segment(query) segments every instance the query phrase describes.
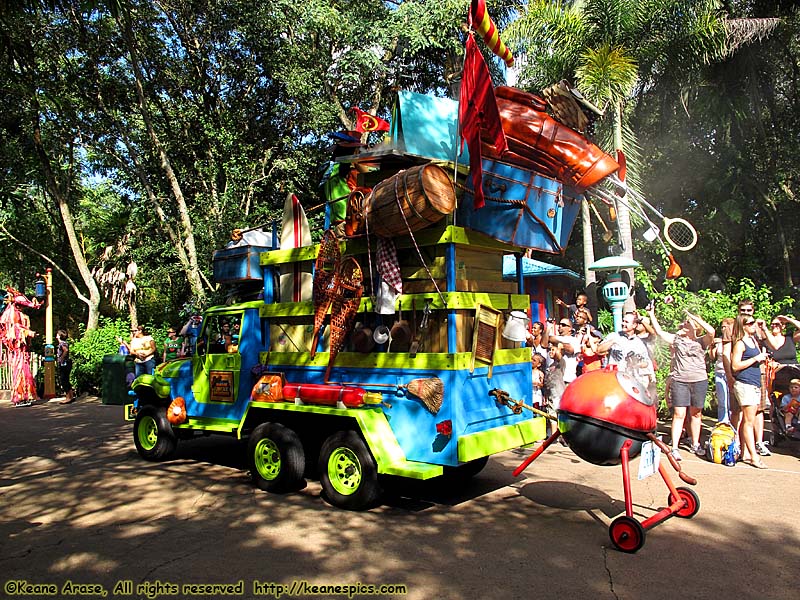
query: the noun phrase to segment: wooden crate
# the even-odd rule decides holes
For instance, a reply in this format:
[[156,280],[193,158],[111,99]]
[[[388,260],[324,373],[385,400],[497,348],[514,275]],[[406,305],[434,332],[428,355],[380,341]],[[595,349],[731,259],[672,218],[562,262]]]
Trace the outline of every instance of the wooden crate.
[[[457,279],[455,291],[496,293],[511,294],[516,294],[518,289],[517,283],[513,281],[491,281],[479,280]],[[408,294],[427,293],[436,293],[436,288],[430,278],[424,279],[408,279],[403,281],[403,292]],[[443,278],[434,280],[440,291],[446,290],[446,282]]]
[[[466,246],[456,245],[455,250],[455,280],[488,281],[503,282],[503,252],[498,250],[479,249]],[[427,268],[421,264],[419,257],[415,250],[404,250],[397,252],[403,279],[430,279],[431,275],[436,279],[445,279],[447,274],[445,249],[442,245],[437,247],[422,248],[421,252]]]

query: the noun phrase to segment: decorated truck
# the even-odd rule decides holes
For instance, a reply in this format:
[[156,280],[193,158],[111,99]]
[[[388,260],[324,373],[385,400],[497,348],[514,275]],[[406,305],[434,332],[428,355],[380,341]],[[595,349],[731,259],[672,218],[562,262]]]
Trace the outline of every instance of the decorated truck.
[[[490,455],[545,438],[544,418],[497,401],[493,390],[502,389],[512,397],[529,401],[531,386],[530,349],[502,337],[507,314],[523,314],[529,308],[529,297],[517,293],[519,282],[502,281],[502,256],[520,250],[472,230],[445,223],[419,232],[415,239],[419,249],[429,260],[430,280],[425,268],[404,259],[417,253],[410,238],[396,239],[405,291],[395,299],[396,315],[376,314],[377,298],[359,297],[353,323],[339,352],[331,352],[332,339],[337,336],[337,305],[325,319],[320,335],[314,336],[315,301],[280,302],[280,269],[317,258],[321,244],[290,250],[266,250],[257,257],[263,269],[264,298],[206,310],[194,356],[161,364],[152,376],[142,375],[133,382],[134,441],[140,456],[151,461],[165,459],[175,450],[178,440],[215,432],[246,439],[250,473],[256,486],[275,493],[301,488],[305,477],[319,477],[327,500],[346,509],[363,509],[379,500],[383,475],[423,480],[449,475],[464,479],[480,471]],[[343,259],[367,263],[367,244],[361,240],[338,241]],[[224,331],[239,331],[228,340]],[[437,292],[433,284],[439,279],[443,285]]]
[[[142,375],[132,383],[133,440],[140,455],[147,460],[164,460],[175,450],[178,440],[211,433],[246,439],[249,468],[254,484],[270,493],[298,490],[307,477],[319,477],[325,498],[336,507],[359,510],[378,503],[386,477],[425,480],[441,477],[467,479],[481,470],[491,455],[545,438],[545,419],[531,408],[531,349],[525,346],[530,299],[522,293],[522,255],[529,250],[558,254],[566,248],[585,189],[619,169],[619,165],[572,126],[554,118],[546,100],[513,88],[496,88],[497,117],[489,143],[485,121],[461,153],[457,101],[406,92],[398,94],[387,142],[339,154],[336,163],[340,181],[329,183],[324,235],[313,243],[301,205],[293,195],[287,198],[282,224],[251,243],[241,237],[214,255],[215,280],[222,285],[236,286],[242,301],[206,310],[193,356],[161,364],[153,375]],[[515,256],[517,279],[503,279],[503,262],[506,255]],[[575,98],[559,96],[559,107],[569,102],[574,115],[583,110]],[[508,142],[498,149],[495,133],[501,125]]]

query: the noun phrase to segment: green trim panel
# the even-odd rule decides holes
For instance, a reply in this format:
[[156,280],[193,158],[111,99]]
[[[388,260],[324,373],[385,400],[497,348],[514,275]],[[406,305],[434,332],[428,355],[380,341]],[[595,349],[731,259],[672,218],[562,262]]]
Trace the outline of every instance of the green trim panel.
[[240,426],[239,421],[215,418],[195,417],[189,417],[185,423],[177,425],[173,425],[173,428],[181,429],[204,430],[228,433],[232,433],[239,430]]
[[143,374],[136,378],[131,385],[131,388],[135,393],[138,388],[151,388],[159,398],[168,398],[170,395],[170,386],[169,382],[159,375]]
[[465,435],[459,436],[458,441],[458,461],[463,463],[535,442],[546,437],[546,419],[542,417],[536,417],[517,424],[507,425]]
[[[477,249],[484,249],[499,250],[510,254],[521,253],[521,248],[498,241],[482,233],[451,225],[443,226],[444,220],[438,224],[426,228],[414,234],[414,238],[418,246],[425,247],[451,243],[471,246]],[[366,253],[367,249],[364,239],[343,240],[343,254],[353,255]],[[409,235],[393,238],[398,249],[408,249],[414,247],[414,242]]]
[[306,246],[298,248],[262,252],[259,258],[261,266],[267,266],[306,261],[316,260],[320,245],[316,245]]
[[204,314],[235,314],[247,309],[257,309],[264,305],[262,300],[256,300],[229,305],[221,305],[209,308]]
[[[434,310],[452,310],[457,309],[474,310],[478,304],[495,308],[499,310],[527,310],[530,305],[530,299],[528,295],[475,292],[444,292],[440,295],[435,293],[403,294],[398,299],[404,305],[409,305],[412,298],[420,308],[425,305],[425,300],[431,300],[430,308]],[[311,316],[315,313],[312,301],[302,302],[259,304],[259,314],[261,318],[300,316]],[[357,312],[374,312],[374,304],[370,298],[362,298]],[[442,301],[443,297],[446,305]]]
[[282,410],[342,416],[355,419],[375,459],[378,473],[382,474],[403,476],[414,479],[425,480],[441,475],[444,469],[439,465],[409,461],[406,458],[383,412],[377,409],[341,409],[334,407],[311,405],[297,405],[292,403],[278,402],[274,403],[252,402],[247,410],[255,408],[273,410]]
[[[353,352],[340,352],[336,358],[336,368],[348,367],[353,368],[386,369],[441,370],[469,370],[472,360],[472,352],[452,354],[444,353],[419,353],[412,359],[408,353],[383,353],[375,352],[368,354]],[[263,364],[267,364],[267,357],[271,367],[277,370],[282,366],[327,367],[329,352],[318,352],[312,360],[309,352],[262,352],[258,360]],[[530,362],[530,348],[516,348],[514,349],[500,349],[495,351],[493,363],[495,367],[502,365]],[[476,364],[476,369],[486,368],[485,364]]]

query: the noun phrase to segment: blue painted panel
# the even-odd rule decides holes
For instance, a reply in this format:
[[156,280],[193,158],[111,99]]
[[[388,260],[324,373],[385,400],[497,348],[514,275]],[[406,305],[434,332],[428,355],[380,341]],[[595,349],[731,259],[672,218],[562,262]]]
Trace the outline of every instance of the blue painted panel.
[[[530,363],[494,366],[491,380],[487,379],[488,367],[476,368],[472,374],[468,370],[442,371],[403,369],[374,369],[338,368],[333,372],[337,381],[358,384],[368,390],[382,392],[385,404],[382,409],[397,440],[409,460],[448,466],[457,466],[457,444],[459,436],[482,431],[498,426],[517,423],[533,418],[529,410],[515,416],[508,407],[498,406],[488,391],[497,387],[508,391],[511,397],[530,404],[532,381]],[[437,414],[433,415],[418,398],[395,386],[406,384],[413,379],[439,376],[444,382],[444,400]],[[314,370],[304,367],[276,366],[275,370],[285,371],[287,381],[303,383],[320,383],[325,369]],[[443,436],[437,432],[436,425],[448,420],[452,423],[452,436]]]
[[470,158],[465,144],[463,153],[459,154],[459,138],[457,128],[458,102],[448,98],[441,98],[402,90],[398,95],[398,105],[395,109],[391,125],[391,137],[394,146],[400,150],[410,154],[438,160],[455,161],[457,156],[459,162],[467,164]]
[[[232,404],[224,403],[213,403],[197,402],[191,389],[192,375],[192,364],[203,359],[203,356],[195,356],[180,367],[180,381],[171,381],[173,398],[182,394],[186,402],[187,414],[193,417],[202,417],[240,420],[243,415],[248,404],[252,389],[257,379],[249,368],[244,368],[240,371],[236,400]],[[242,365],[257,365],[259,361],[259,353],[267,350],[263,345],[260,317],[256,309],[246,309],[244,313],[241,325],[241,331],[249,333],[240,337],[238,348]]]
[[232,283],[244,281],[261,281],[263,276],[259,259],[259,253],[274,249],[266,246],[255,246],[243,245],[214,251],[212,256],[213,272],[215,283]]
[[580,198],[569,188],[564,187],[559,181],[542,176],[534,172],[497,161],[483,159],[482,187],[486,200],[485,206],[477,211],[473,209],[473,196],[471,178],[467,178],[467,188],[464,201],[460,203],[456,221],[464,226],[483,232],[497,240],[550,253],[562,253],[567,244],[580,209]]

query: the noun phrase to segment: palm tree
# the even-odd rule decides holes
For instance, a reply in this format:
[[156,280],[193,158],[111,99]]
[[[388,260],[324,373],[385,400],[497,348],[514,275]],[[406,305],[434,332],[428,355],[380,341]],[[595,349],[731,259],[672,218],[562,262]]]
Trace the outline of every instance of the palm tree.
[[[751,39],[765,35],[776,25],[777,19],[726,20],[718,0],[535,0],[528,3],[525,11],[503,34],[526,58],[520,74],[520,85],[533,89],[541,89],[561,79],[572,80],[589,100],[604,108],[612,123],[603,123],[598,132],[601,145],[624,151],[628,160],[628,185],[635,190],[639,187],[639,154],[635,135],[629,126],[628,118],[638,97],[666,80],[687,85],[696,80],[699,66],[720,60]],[[623,255],[633,258],[630,213],[621,202],[617,210]],[[594,257],[584,255],[587,265]]]

